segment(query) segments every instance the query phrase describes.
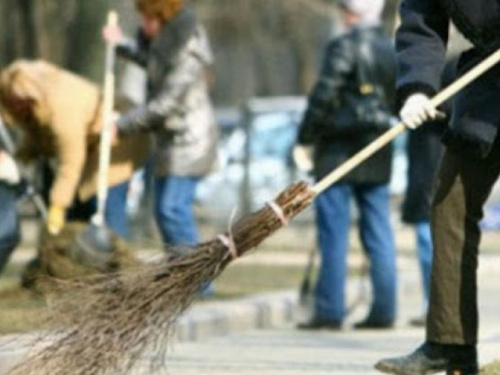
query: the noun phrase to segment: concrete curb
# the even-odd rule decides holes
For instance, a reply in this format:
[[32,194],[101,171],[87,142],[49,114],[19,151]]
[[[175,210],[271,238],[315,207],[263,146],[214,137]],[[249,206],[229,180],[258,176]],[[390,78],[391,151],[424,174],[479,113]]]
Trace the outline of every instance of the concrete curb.
[[296,316],[297,304],[297,293],[292,291],[270,293],[253,296],[232,301],[212,302],[195,306],[179,319],[178,325],[177,338],[180,342],[203,340],[212,337],[226,335],[230,333],[247,330],[267,328],[283,324],[294,320]]
[[[261,294],[236,300],[208,302],[203,302],[192,307],[178,320],[176,338],[178,342],[189,342],[205,340],[210,338],[253,329],[260,329],[278,326],[292,321],[296,318],[297,308],[297,291],[284,291],[280,292]],[[28,348],[26,346],[32,335],[25,335],[11,336],[0,338],[0,375],[5,375],[10,368],[20,361],[27,353]]]

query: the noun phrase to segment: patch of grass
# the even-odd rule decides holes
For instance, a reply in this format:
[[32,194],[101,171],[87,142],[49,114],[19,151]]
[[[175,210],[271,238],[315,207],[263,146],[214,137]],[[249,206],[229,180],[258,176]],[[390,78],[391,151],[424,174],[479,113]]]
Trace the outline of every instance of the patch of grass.
[[[290,266],[255,265],[235,264],[226,269],[224,273],[215,281],[216,291],[215,300],[224,300],[241,297],[257,293],[262,293],[288,289],[298,289],[303,276],[303,267]],[[46,303],[43,297],[28,291],[20,287],[18,275],[20,267],[11,264],[0,279],[0,334],[18,333],[41,329],[44,321]]]
[[[235,264],[229,266],[219,278],[215,281],[216,291],[216,298],[224,299],[242,297],[248,295],[284,290],[296,289],[298,291],[304,276],[304,266],[286,265],[266,265],[244,264]],[[349,270],[350,277],[358,277],[362,274],[362,270],[354,268]],[[317,265],[313,271],[311,283],[315,283],[317,272]]]
[[46,303],[44,298],[21,287],[20,284],[20,275],[25,266],[24,264],[14,263],[10,263],[3,272],[0,278],[0,334],[22,333],[40,329],[44,320]]
[[293,288],[298,288],[303,276],[303,268],[294,266],[245,265],[235,265],[228,267],[220,277],[215,281],[216,289],[216,298],[221,298],[225,299],[239,297],[246,295],[254,294]]
[[[242,297],[254,294],[270,292],[288,289],[298,290],[303,278],[305,264],[290,265],[276,264],[248,264],[235,262],[229,266],[215,282],[216,294],[212,300],[225,300]],[[19,276],[24,266],[15,263],[11,263],[0,278],[0,334],[19,333],[42,329],[46,310],[46,303],[43,297],[21,288]],[[355,269],[349,271],[351,275],[359,275],[359,270]]]
[[500,375],[500,360],[488,365],[483,368],[480,374],[485,375]]
[[14,282],[14,280],[5,279],[0,282],[0,334],[22,333],[40,329],[43,325],[46,312],[45,309],[46,306],[44,298],[20,287],[18,282]]

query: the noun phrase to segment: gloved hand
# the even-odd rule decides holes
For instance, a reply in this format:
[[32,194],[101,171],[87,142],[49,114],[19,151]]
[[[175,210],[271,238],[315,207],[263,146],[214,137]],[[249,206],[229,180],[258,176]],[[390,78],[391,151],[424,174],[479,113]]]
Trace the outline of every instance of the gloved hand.
[[123,43],[124,37],[124,35],[122,30],[119,25],[113,26],[111,26],[105,25],[102,31],[102,35],[104,40],[109,43],[118,44]]
[[16,185],[20,183],[21,177],[20,172],[13,158],[8,154],[6,152],[0,151],[0,180],[10,185]]
[[66,212],[65,208],[55,205],[51,205],[48,212],[47,216],[47,220],[46,224],[48,232],[53,235],[58,235],[62,230],[65,224],[66,220]]
[[119,137],[117,123],[120,117],[121,116],[119,112],[115,111],[113,111],[111,117],[111,123],[109,128],[110,134],[111,146],[116,146],[117,145],[119,141]]
[[298,169],[305,172],[310,172],[313,168],[313,147],[304,145],[296,145],[293,150],[293,158],[296,165]]
[[443,119],[446,117],[444,113],[439,111],[433,106],[429,97],[421,93],[417,93],[408,97],[403,106],[400,112],[400,118],[407,127],[411,129],[415,129],[424,123],[429,121]]

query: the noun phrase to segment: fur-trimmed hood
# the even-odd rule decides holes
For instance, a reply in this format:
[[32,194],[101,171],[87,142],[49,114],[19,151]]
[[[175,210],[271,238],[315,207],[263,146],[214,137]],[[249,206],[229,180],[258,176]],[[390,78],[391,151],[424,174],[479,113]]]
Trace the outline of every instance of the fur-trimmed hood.
[[57,73],[57,69],[50,64],[40,60],[36,61],[20,60],[10,65],[0,73],[0,110],[2,115],[9,123],[13,124],[17,123],[15,116],[9,109],[7,103],[9,97],[15,97],[25,99],[31,99],[33,102],[33,116],[40,125],[47,124],[50,120],[50,112],[45,93],[47,85]]

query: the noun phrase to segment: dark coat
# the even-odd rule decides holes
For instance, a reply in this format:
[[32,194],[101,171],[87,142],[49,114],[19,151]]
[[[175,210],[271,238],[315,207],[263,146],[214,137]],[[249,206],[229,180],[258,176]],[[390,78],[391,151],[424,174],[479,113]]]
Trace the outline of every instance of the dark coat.
[[[444,146],[442,140],[443,135],[446,131],[451,110],[451,100],[443,105],[442,109],[448,117],[444,120],[425,124],[413,131],[409,132],[406,145],[408,161],[407,182],[407,186],[404,198],[402,210],[402,220],[407,223],[416,223],[430,220],[430,209],[435,176],[437,172],[444,150]],[[457,59],[453,57],[446,65],[442,77],[442,87],[446,87],[455,79]]]
[[[452,20],[460,32],[473,44],[474,48],[462,54],[458,64],[458,75],[462,74],[497,48],[500,43],[500,3],[496,0],[403,0],[401,7],[401,18],[402,22],[397,34],[397,45],[399,68],[399,74],[397,83],[399,103],[403,103],[408,96],[416,92],[423,92],[431,96],[439,90],[441,72],[445,62],[449,25]],[[445,138],[448,145],[462,151],[468,151],[483,157],[488,154],[495,138],[500,120],[500,107],[497,102],[500,95],[500,67],[496,67],[475,81],[457,95],[448,133]]]
[[440,163],[444,148],[442,141],[442,136],[445,129],[446,122],[428,123],[409,133],[407,141],[408,169],[408,178],[407,187],[404,199],[402,213],[402,220],[407,223],[416,223],[430,220],[430,208],[434,178]]
[[[361,68],[375,92],[380,92],[381,106],[390,117],[390,98],[393,91],[395,76],[395,52],[390,40],[376,27],[369,28],[355,28],[348,33],[331,41],[328,45],[319,79],[309,97],[308,107],[299,130],[298,143],[304,145],[314,145],[314,177],[319,180],[343,163],[364,147],[377,138],[388,128],[388,124],[382,127],[374,126],[362,126],[349,129],[339,129],[332,118],[343,104],[345,96],[361,89],[356,76]],[[364,184],[369,183],[379,184],[388,183],[391,174],[392,154],[392,146],[386,146],[351,172],[342,180],[343,182]],[[357,51],[363,51],[362,55]]]

